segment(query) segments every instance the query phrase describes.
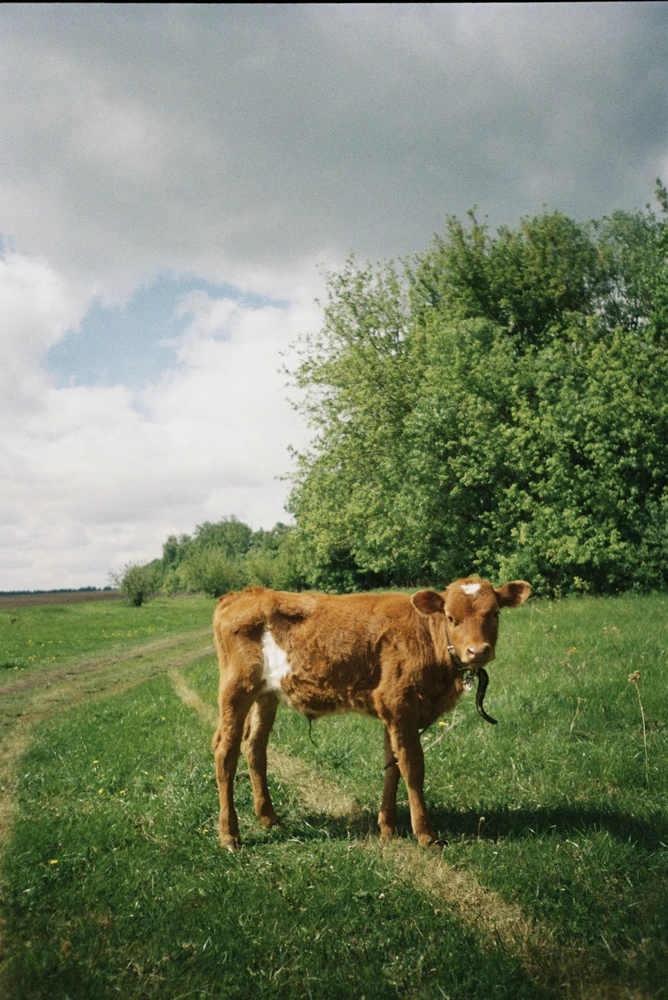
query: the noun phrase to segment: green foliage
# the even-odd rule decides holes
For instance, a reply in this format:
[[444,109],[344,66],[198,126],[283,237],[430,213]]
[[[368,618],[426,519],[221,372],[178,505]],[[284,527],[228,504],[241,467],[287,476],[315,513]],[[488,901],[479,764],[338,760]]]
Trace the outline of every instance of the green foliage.
[[[306,391],[305,413],[318,433],[312,450],[299,456],[298,489],[293,494],[290,506],[298,521],[300,569],[313,586],[343,590],[403,581],[403,571],[392,533],[393,486],[401,472],[404,422],[410,411],[421,374],[420,352],[410,349],[410,302],[398,271],[391,266],[375,271],[369,267],[358,270],[352,260],[340,275],[331,277],[331,297],[322,332],[303,340],[301,365],[296,373],[297,384]],[[387,560],[394,569],[388,577]]]
[[304,574],[300,568],[300,555],[294,527],[278,522],[271,530],[260,529],[253,533],[251,547],[244,560],[244,567],[248,583],[263,585],[279,590],[297,591],[303,589],[306,583]]
[[491,238],[486,225],[478,223],[472,212],[468,231],[455,217],[448,220],[445,238],[435,237],[432,245],[419,261],[411,281],[417,306],[436,308],[452,317],[484,317],[504,326],[519,346],[540,345],[549,340],[551,328],[566,314],[589,311],[604,280],[604,275],[599,265],[597,248],[586,226],[581,225],[558,212],[521,220],[518,231],[502,226],[495,240]]
[[162,561],[164,570],[167,572],[176,568],[185,558],[193,541],[186,533],[180,536],[170,535],[163,545],[163,550]]
[[305,577],[300,565],[300,556],[297,548],[294,528],[279,522],[272,528],[254,530],[231,515],[216,523],[206,522],[196,527],[194,535],[169,536],[163,546],[162,558],[147,565],[146,569],[152,568],[155,580],[163,593],[172,595],[183,591],[202,592],[214,597],[253,583],[278,589],[299,590],[305,585]]
[[156,570],[152,564],[142,565],[136,562],[129,562],[123,569],[119,575],[115,578],[117,587],[126,597],[133,606],[139,607],[146,602],[155,591],[157,583]]
[[186,582],[188,591],[201,591],[213,597],[218,597],[232,590],[237,590],[243,587],[247,581],[242,565],[224,552],[214,548],[207,548],[193,547],[181,569],[182,577]]
[[311,585],[342,590],[443,581],[472,571],[497,579],[513,575],[529,579],[540,593],[660,588],[668,584],[668,362],[660,289],[667,287],[668,227],[648,210],[580,225],[558,212],[522,220],[516,232],[502,227],[494,239],[472,214],[468,228],[450,218],[446,233],[400,274],[394,265],[359,269],[353,261],[330,281],[330,299],[322,332],[305,340],[295,382],[306,391],[305,412],[316,433],[310,450],[299,456],[290,506],[297,522],[301,572]]
[[218,523],[205,522],[196,528],[193,543],[193,547],[201,550],[214,549],[219,551],[229,558],[238,559],[246,554],[251,544],[253,533],[251,528],[233,516],[224,518]]

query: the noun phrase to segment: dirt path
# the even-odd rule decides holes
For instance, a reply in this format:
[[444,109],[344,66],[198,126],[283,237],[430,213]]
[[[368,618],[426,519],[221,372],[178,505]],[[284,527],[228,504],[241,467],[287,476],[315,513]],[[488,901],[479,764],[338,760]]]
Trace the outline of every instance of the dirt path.
[[[269,745],[268,750],[268,767],[272,774],[296,790],[303,805],[315,811],[324,813],[335,818],[348,818],[354,822],[362,818],[363,813],[359,805],[350,797],[343,793],[338,785],[318,774],[307,764],[297,758],[285,754]],[[177,670],[171,670],[169,676],[176,693],[185,704],[196,710],[202,719],[211,727],[212,735],[218,720],[217,710],[202,699]]]
[[141,646],[113,657],[100,657],[65,668],[59,667],[51,671],[44,671],[22,682],[0,689],[2,700],[0,704],[0,851],[9,836],[12,794],[14,790],[16,762],[29,742],[31,728],[36,721],[65,710],[83,702],[119,694],[151,678],[191,663],[213,652],[212,640],[203,643],[201,639],[211,631],[197,631]]

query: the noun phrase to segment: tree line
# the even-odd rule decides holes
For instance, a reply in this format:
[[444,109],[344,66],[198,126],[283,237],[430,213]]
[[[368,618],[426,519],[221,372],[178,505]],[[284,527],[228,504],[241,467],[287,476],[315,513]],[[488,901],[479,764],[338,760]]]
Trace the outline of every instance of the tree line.
[[140,605],[153,593],[173,594],[186,592],[203,592],[215,597],[251,584],[257,584],[283,590],[300,590],[308,584],[300,573],[295,553],[295,529],[279,522],[273,528],[254,530],[234,516],[228,516],[215,523],[207,522],[197,526],[193,534],[170,535],[162,545],[162,556],[146,564],[129,563],[113,580],[133,604]]
[[330,274],[323,328],[299,341],[293,379],[302,392],[301,409],[313,432],[310,447],[297,455],[288,506],[296,525],[257,532],[233,518],[198,527],[193,536],[170,537],[153,567],[163,589],[199,589],[213,593],[255,582],[286,589],[309,587],[338,591],[445,583],[461,575],[528,579],[538,593],[595,592],[665,588],[668,578],[668,192],[657,181],[658,215],[648,207],[581,223],[557,211],[522,219],[516,228],[500,227],[495,233],[471,211],[465,223],[452,216],[424,252],[404,261],[361,266],[352,257],[340,273]]

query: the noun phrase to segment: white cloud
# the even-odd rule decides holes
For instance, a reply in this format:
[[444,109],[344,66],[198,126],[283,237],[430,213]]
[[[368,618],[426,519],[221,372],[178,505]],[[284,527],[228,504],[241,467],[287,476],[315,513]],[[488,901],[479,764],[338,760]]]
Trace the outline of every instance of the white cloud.
[[130,558],[153,559],[169,533],[191,531],[196,523],[233,513],[257,527],[287,518],[283,509],[286,487],[276,480],[289,468],[288,444],[303,444],[304,428],[286,399],[281,354],[301,334],[320,323],[311,293],[305,302],[254,308],[200,294],[187,296],[181,307],[190,319],[178,349],[180,367],[165,374],[160,382],[133,396],[123,386],[55,388],[38,362],[54,339],[79,317],[52,272],[40,265],[33,273],[23,260],[23,272],[41,280],[40,288],[61,290],[51,298],[60,305],[46,314],[63,317],[59,327],[29,322],[39,307],[14,310],[19,328],[34,330],[31,351],[24,354],[22,379],[32,390],[31,402],[5,431],[2,457],[3,495],[0,570],[13,589],[106,583],[107,568],[117,568]]
[[67,331],[76,329],[87,308],[88,297],[73,290],[65,279],[59,275],[44,261],[18,253],[7,253],[0,261],[0,349],[3,353],[0,368],[0,406],[5,421],[22,413],[25,406],[39,405],[43,387],[39,372],[39,365],[48,348],[59,340]]

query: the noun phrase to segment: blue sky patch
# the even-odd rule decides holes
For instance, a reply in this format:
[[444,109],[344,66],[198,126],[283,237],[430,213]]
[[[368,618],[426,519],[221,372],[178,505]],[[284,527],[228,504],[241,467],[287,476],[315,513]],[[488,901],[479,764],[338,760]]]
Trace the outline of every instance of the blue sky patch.
[[54,376],[57,387],[72,386],[110,386],[121,384],[133,390],[140,389],[157,381],[162,373],[178,366],[175,343],[191,320],[191,315],[177,315],[178,306],[186,294],[200,290],[215,298],[232,298],[249,307],[258,308],[275,302],[261,296],[245,293],[232,286],[212,284],[197,278],[174,279],[163,275],[151,284],[141,287],[124,306],[107,308],[95,303],[83,320],[79,332],[69,333],[48,351],[47,367]]

